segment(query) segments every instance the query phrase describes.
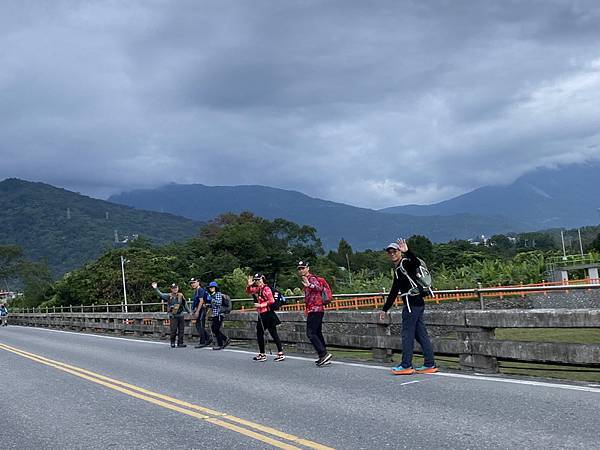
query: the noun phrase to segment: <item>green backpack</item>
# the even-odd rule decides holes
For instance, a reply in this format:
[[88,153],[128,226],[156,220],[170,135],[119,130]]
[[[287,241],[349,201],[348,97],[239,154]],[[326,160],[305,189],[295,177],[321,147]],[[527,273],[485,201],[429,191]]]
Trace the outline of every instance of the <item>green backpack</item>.
[[402,264],[403,260],[400,263],[400,270],[407,278],[412,286],[407,295],[415,296],[420,294],[423,290],[432,297],[436,297],[432,289],[433,278],[425,262],[420,258],[416,258],[420,261],[420,266],[416,270],[415,278],[413,279],[404,268]]

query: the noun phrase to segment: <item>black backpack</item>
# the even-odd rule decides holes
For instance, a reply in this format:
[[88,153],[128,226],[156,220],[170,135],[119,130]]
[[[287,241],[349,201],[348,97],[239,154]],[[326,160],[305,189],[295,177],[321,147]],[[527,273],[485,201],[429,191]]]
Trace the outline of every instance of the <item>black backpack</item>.
[[220,314],[226,315],[230,313],[231,311],[231,300],[229,295],[225,294],[222,293],[222,301],[221,305]]
[[275,302],[271,305],[270,309],[273,311],[276,311],[280,309],[280,307],[287,304],[287,300],[285,296],[278,290],[274,288],[271,288]]

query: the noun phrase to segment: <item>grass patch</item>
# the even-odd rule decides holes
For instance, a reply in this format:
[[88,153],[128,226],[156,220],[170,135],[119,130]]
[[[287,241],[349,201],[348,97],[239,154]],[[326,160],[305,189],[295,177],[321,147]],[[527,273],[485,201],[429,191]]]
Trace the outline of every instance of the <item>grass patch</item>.
[[541,364],[525,363],[513,361],[499,361],[501,373],[513,375],[520,375],[563,379],[579,381],[600,382],[600,368],[592,367],[569,366],[553,364]]
[[495,333],[498,340],[508,340],[534,342],[553,342],[583,344],[600,344],[600,328],[497,328]]

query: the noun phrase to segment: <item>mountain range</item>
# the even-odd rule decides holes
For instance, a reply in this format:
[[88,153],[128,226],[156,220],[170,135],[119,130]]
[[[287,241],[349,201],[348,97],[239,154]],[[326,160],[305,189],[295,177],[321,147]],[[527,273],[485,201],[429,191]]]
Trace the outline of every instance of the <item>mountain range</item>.
[[216,186],[171,184],[153,189],[129,191],[110,197],[109,201],[143,209],[168,212],[197,220],[207,221],[222,213],[249,211],[269,219],[280,217],[299,223],[314,226],[326,249],[335,248],[342,237],[358,250],[380,248],[395,237],[422,234],[437,242],[503,233],[530,231],[560,227],[576,227],[598,223],[600,163],[586,163],[563,166],[553,169],[537,169],[504,186],[491,186],[483,187],[449,200],[430,205],[408,205],[377,210],[361,208],[311,197],[299,192],[262,186]]
[[115,231],[119,241],[125,240],[127,236],[142,235],[157,244],[186,239],[194,235],[203,224],[196,221],[168,214],[139,210],[129,207],[95,199],[46,184],[30,182],[17,179],[6,179],[0,183],[0,245],[19,245],[29,259],[38,260],[45,259],[56,276],[95,259],[108,249],[115,245]]
[[507,231],[518,231],[519,227],[513,221],[504,218],[471,214],[461,214],[426,217],[413,216],[404,214],[390,214],[370,209],[356,207],[310,197],[299,192],[260,186],[217,186],[169,184],[160,188],[127,192],[110,197],[109,201],[143,209],[168,212],[196,220],[206,221],[226,212],[240,213],[247,210],[267,219],[282,218],[301,224],[314,226],[326,249],[336,248],[342,237],[357,250],[379,249],[398,237],[406,237],[416,234],[426,235],[434,241],[445,241],[460,238],[469,238],[484,234],[491,234]]
[[430,205],[410,205],[393,207],[380,210],[387,213],[427,216],[452,215],[467,212],[479,215],[500,215],[516,222],[521,229],[534,230],[561,227],[576,227],[600,223],[600,163],[586,163],[559,167],[554,169],[542,168],[523,175],[514,182],[505,186],[486,186],[448,200]]
[[314,226],[326,249],[335,249],[342,237],[356,250],[379,249],[398,237],[408,237],[414,234],[424,235],[437,242],[501,233],[532,231],[560,227],[576,227],[598,223],[600,164],[581,164],[554,169],[540,169],[525,175],[507,186],[483,187],[449,200],[430,205],[409,205],[377,210],[357,207],[311,197],[299,192],[262,186],[216,186],[171,184],[153,189],[128,191],[111,197],[107,201],[95,199],[46,184],[30,182],[12,178],[0,182],[0,245],[13,244],[20,245],[31,259],[47,259],[55,275],[63,273],[94,259],[115,244],[115,229],[121,241],[125,236],[142,235],[157,244],[190,238],[208,221],[223,213],[250,211],[267,219],[282,218],[301,224]]

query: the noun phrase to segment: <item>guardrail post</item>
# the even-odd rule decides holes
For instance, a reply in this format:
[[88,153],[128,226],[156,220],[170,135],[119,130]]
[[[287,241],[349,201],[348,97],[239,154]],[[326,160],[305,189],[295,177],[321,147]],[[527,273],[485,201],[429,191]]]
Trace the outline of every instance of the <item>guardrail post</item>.
[[379,318],[379,312],[375,313],[377,318],[374,329],[374,333],[378,347],[372,347],[372,356],[375,361],[387,363],[391,362],[393,353],[391,348],[387,348],[387,343],[391,334],[391,318],[388,313],[383,321]]
[[138,337],[142,337],[143,335],[143,319],[141,318],[138,318],[134,319],[134,335]]
[[143,305],[143,301],[140,301],[140,312],[142,312],[143,314],[144,310]]
[[[314,349],[312,345],[308,340],[304,341],[298,340],[296,344],[296,351],[300,353],[314,353]],[[304,337],[305,339],[306,333],[306,324],[303,320],[302,322],[293,322],[294,332]]]
[[479,348],[487,342],[495,339],[495,328],[471,327],[465,327],[456,329],[459,349],[459,359],[461,370],[484,373],[498,373],[498,364],[497,357],[481,354]]
[[482,292],[480,291],[482,287],[482,283],[480,282],[477,283],[476,293],[480,303],[480,309],[483,310],[485,309],[483,297]]

